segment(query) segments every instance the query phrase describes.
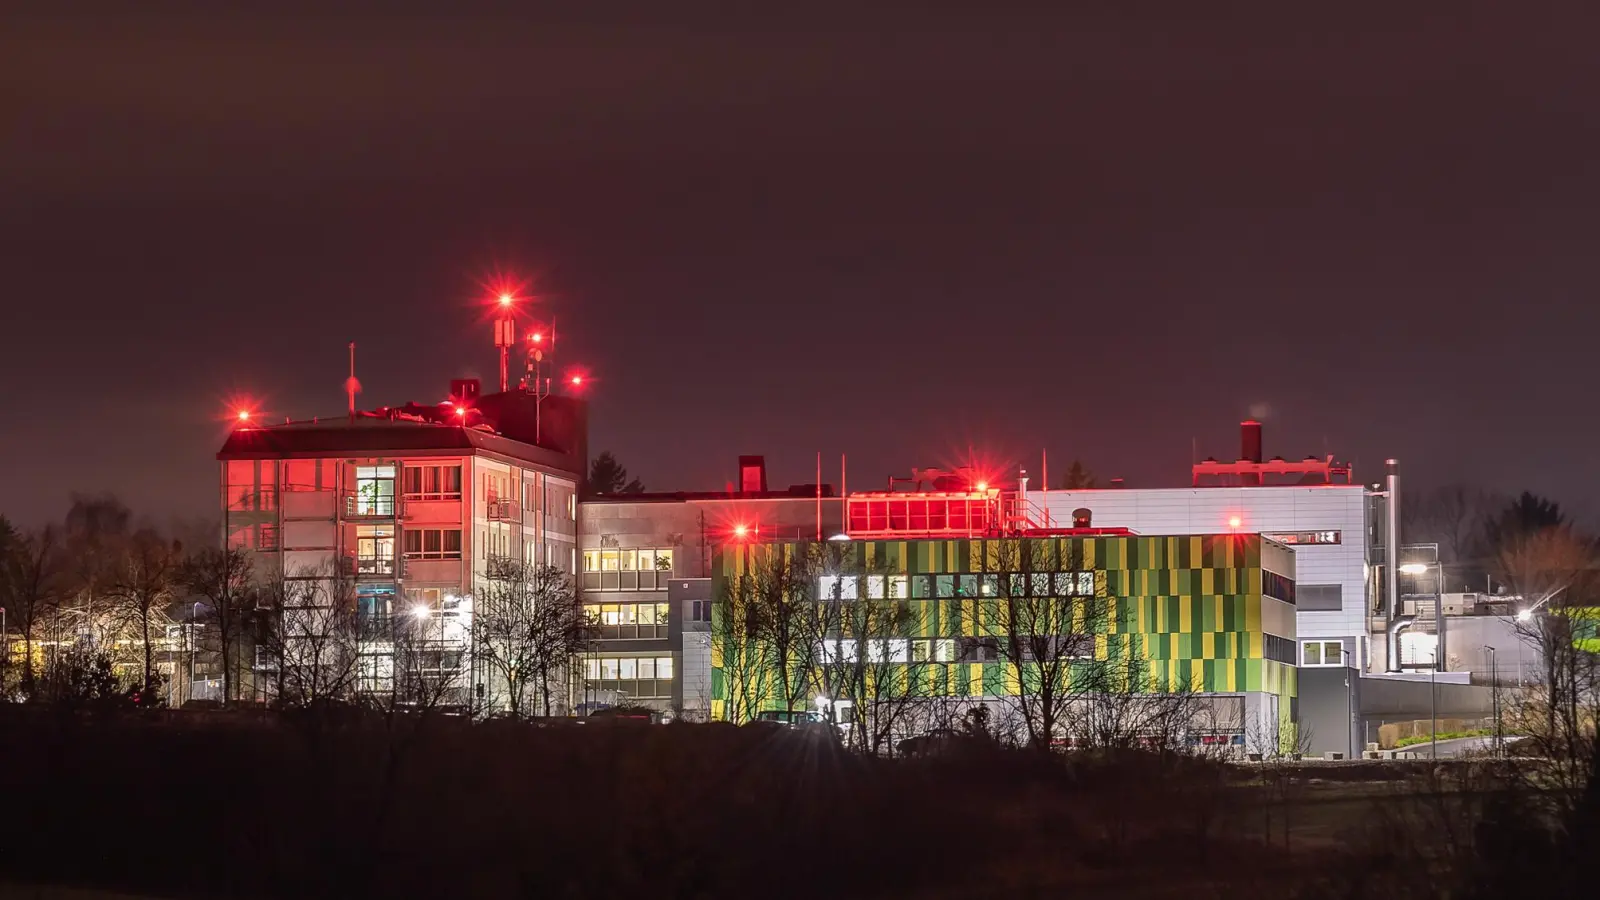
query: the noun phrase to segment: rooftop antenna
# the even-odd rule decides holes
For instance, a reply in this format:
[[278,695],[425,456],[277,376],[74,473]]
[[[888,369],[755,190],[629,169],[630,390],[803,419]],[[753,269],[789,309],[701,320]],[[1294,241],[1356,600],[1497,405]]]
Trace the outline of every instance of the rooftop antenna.
[[355,373],[355,356],[356,342],[350,342],[348,346],[349,354],[349,375],[344,383],[348,399],[348,407],[350,419],[353,424],[355,417],[355,397],[361,388]]
[[[551,394],[552,378],[545,374],[546,348],[553,355],[556,342],[556,331],[553,318],[547,334],[536,325],[527,337],[526,373],[520,384],[521,389],[532,394],[535,400],[536,425],[535,432],[535,445],[542,439],[542,401]],[[502,348],[502,358],[505,352]]]
[[508,355],[515,338],[515,321],[513,315],[514,297],[508,293],[501,293],[498,298],[498,315],[494,322],[495,330],[495,345],[499,351],[500,392],[505,393],[508,389]]

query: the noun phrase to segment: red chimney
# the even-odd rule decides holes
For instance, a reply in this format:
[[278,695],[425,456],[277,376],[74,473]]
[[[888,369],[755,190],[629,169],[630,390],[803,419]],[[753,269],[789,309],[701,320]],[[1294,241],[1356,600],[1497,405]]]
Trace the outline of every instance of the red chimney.
[[1261,463],[1263,458],[1262,445],[1262,426],[1260,422],[1252,419],[1248,419],[1241,422],[1241,459],[1257,463]]

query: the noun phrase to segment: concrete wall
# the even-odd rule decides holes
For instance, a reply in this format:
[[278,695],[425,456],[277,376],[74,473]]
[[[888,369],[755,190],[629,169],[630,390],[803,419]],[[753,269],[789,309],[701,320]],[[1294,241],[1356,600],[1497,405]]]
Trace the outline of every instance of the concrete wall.
[[1299,707],[1301,733],[1309,754],[1320,757],[1328,751],[1345,753],[1347,758],[1357,758],[1362,748],[1362,736],[1360,727],[1361,693],[1362,680],[1357,669],[1339,668],[1301,668],[1298,673]]

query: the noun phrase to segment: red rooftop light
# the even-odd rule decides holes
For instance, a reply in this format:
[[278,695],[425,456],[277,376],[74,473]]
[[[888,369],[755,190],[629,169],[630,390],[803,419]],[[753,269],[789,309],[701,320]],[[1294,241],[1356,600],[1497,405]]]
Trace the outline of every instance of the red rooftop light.
[[247,421],[251,418],[251,414],[248,410],[242,409],[237,412],[237,418],[242,422]]
[[514,299],[512,295],[508,293],[503,293],[499,295],[498,301],[502,307],[508,307],[513,303]]

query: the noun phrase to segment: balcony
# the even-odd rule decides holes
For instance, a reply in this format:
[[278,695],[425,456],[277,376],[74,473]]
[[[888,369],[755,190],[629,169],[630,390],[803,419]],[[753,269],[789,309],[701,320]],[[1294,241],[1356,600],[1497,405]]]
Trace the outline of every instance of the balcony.
[[521,521],[521,513],[519,504],[515,500],[507,499],[488,499],[486,503],[486,517],[491,521]]
[[349,519],[380,519],[391,520],[396,517],[397,507],[396,498],[392,495],[376,495],[361,493],[346,494],[344,498],[344,518]]
[[346,576],[365,577],[378,577],[393,578],[397,573],[397,561],[391,556],[362,556],[348,555],[343,558],[343,571]]

